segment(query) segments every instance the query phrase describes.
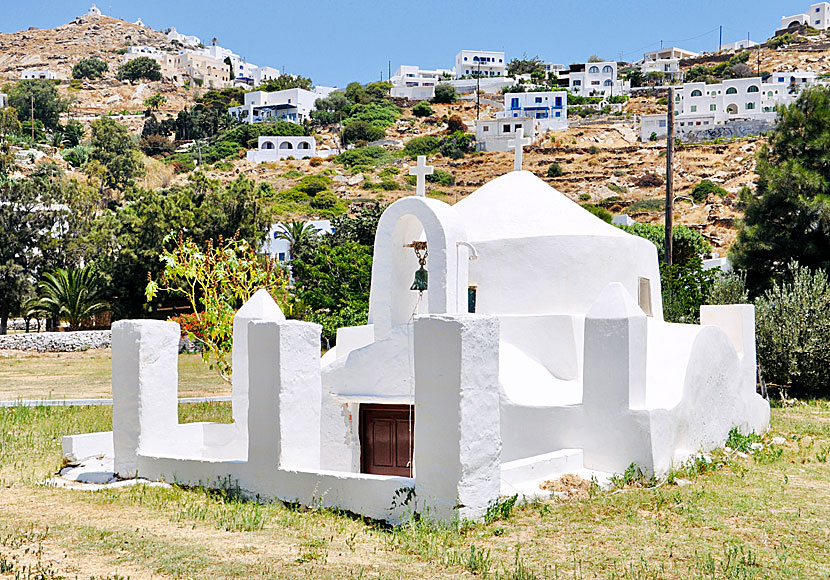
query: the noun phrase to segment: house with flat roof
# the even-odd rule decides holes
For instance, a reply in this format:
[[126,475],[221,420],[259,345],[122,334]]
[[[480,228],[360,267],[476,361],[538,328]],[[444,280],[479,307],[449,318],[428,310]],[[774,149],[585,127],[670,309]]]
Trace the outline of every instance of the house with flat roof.
[[505,93],[504,98],[504,110],[497,113],[497,118],[509,118],[528,117],[534,120],[538,128],[542,132],[552,130],[566,130],[568,126],[567,113],[568,109],[567,98],[567,91],[556,91],[519,93]]
[[272,92],[257,91],[246,93],[244,105],[232,107],[228,110],[229,114],[244,122],[255,123],[271,120],[283,120],[297,123],[301,123],[310,117],[310,113],[314,109],[315,101],[323,95],[300,88],[295,88]]
[[506,75],[506,60],[504,52],[485,51],[473,50],[462,50],[456,55],[455,64],[455,77],[460,78],[468,76],[497,77]]

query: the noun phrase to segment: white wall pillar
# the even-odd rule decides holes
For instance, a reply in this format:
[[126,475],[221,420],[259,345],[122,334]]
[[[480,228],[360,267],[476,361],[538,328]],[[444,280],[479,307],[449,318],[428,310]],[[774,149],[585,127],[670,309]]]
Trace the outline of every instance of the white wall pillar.
[[248,324],[248,344],[249,408],[247,416],[248,438],[248,460],[254,469],[320,469],[320,425],[322,394],[320,355],[320,341],[321,327],[317,324],[295,321],[280,322],[270,321],[253,321]]
[[122,477],[134,477],[138,471],[137,450],[145,451],[163,448],[173,435],[178,423],[178,347],[180,335],[180,326],[173,322],[150,320],[121,320],[112,325],[113,440],[115,460],[115,472]]
[[501,451],[499,382],[499,327],[497,318],[472,315],[430,315],[416,319],[414,328],[415,376],[415,433],[414,458],[418,508],[424,518],[447,521],[482,518],[490,502],[498,498],[500,490],[500,465]]
[[586,467],[603,471],[622,472],[632,461],[649,470],[653,463],[646,409],[647,317],[621,283],[613,282],[606,287],[589,310],[585,319],[583,378],[583,408],[585,420],[592,427],[586,431],[584,449]]
[[256,292],[242,307],[236,314],[233,321],[232,378],[232,396],[233,418],[239,430],[240,436],[244,437],[247,430],[247,417],[249,405],[248,368],[248,322],[261,320],[281,322],[286,321],[285,316],[266,290],[262,289]]

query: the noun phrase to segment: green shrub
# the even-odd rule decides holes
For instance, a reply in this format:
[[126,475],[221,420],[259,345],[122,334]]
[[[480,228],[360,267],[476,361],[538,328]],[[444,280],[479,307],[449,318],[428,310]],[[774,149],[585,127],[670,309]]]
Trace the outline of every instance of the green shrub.
[[352,149],[345,151],[334,158],[336,162],[341,164],[349,168],[356,166],[375,166],[387,163],[392,160],[392,156],[387,150],[380,146],[366,146]]
[[77,146],[64,150],[61,155],[65,161],[74,167],[81,168],[88,162],[91,150],[91,148],[83,145],[77,145]]
[[343,141],[346,143],[355,143],[376,141],[385,137],[385,129],[376,127],[365,121],[359,120],[348,124],[343,130]]
[[281,177],[288,179],[296,179],[301,178],[305,175],[302,172],[292,168],[283,173]]
[[737,304],[745,304],[749,302],[748,293],[746,286],[746,273],[734,272],[722,273],[715,278],[713,286],[706,304],[720,305]]
[[721,197],[727,196],[727,191],[709,180],[703,180],[692,189],[691,196],[694,201],[700,203],[706,201],[710,193],[711,194],[715,194]]
[[80,60],[73,68],[72,73],[73,79],[81,79],[85,78],[92,79],[97,79],[102,77],[104,73],[108,71],[108,64],[100,58],[91,57]]
[[[564,172],[560,164],[556,163],[552,163],[549,167],[547,171],[547,177],[552,178],[558,177],[562,176]],[[587,197],[590,199],[590,196]],[[581,200],[581,195],[580,198]]]
[[438,151],[441,144],[442,139],[438,137],[430,135],[425,135],[420,137],[416,137],[408,141],[404,147],[404,153],[413,158],[419,155],[431,155]]
[[221,172],[231,171],[234,169],[234,165],[232,163],[225,161],[219,161],[214,164],[213,169],[216,171],[223,171]]
[[[704,304],[711,293],[712,286],[717,275],[717,270],[703,270],[701,259],[696,255],[689,259],[681,260],[673,242],[673,252],[676,262],[669,266],[661,260],[660,265],[664,320],[668,322],[694,324],[699,322],[700,306]],[[660,249],[658,245],[658,254]]]
[[139,57],[125,63],[119,68],[118,75],[119,80],[127,80],[131,82],[144,79],[150,81],[159,81],[162,79],[160,63],[153,59],[148,57]]
[[[682,225],[676,225],[672,231],[673,264],[697,264],[701,262],[700,256],[711,252],[711,246],[698,231]],[[627,232],[649,240],[657,246],[658,258],[662,264],[664,259],[665,229],[663,225],[638,223],[631,226],[616,226]]]
[[[628,189],[625,187],[612,182],[609,182],[607,185],[608,189],[618,194],[623,195],[627,193]],[[606,198],[605,201],[617,201],[621,198],[614,196],[611,197],[616,197],[616,199]]]
[[382,178],[390,178],[400,174],[400,170],[396,167],[390,166],[391,167],[386,167],[381,170],[378,175]]
[[412,108],[413,114],[417,117],[425,117],[430,116],[434,113],[429,103],[425,101],[421,101]]
[[588,211],[597,217],[610,224],[613,219],[613,215],[607,210],[603,208],[597,206],[593,204],[588,203],[582,205],[582,208]]
[[389,101],[384,100],[365,104],[357,104],[352,106],[349,110],[349,116],[343,120],[343,125],[347,127],[354,123],[362,121],[367,123],[373,127],[379,129],[384,129],[394,124],[398,117],[400,117],[400,109]]
[[635,201],[624,210],[624,213],[629,214],[639,212],[650,212],[663,211],[665,206],[665,201],[661,198],[648,198]]
[[758,358],[767,382],[791,387],[793,393],[802,396],[830,397],[830,301],[830,283],[827,272],[823,270],[812,271],[792,261],[789,265],[790,281],[778,282],[756,300],[756,330]]
[[586,193],[583,193],[578,196],[579,201],[588,201],[591,199],[591,195]]
[[588,153],[592,155],[596,155],[600,153],[600,148],[595,145],[591,145],[588,149]]
[[443,139],[439,147],[439,151],[443,156],[455,159],[463,158],[465,154],[470,152],[475,139],[473,135],[460,132],[457,132]]
[[447,134],[451,135],[458,132],[466,132],[467,128],[463,120],[460,116],[456,114],[449,117],[447,121]]
[[652,132],[650,136],[649,137],[649,141],[652,142],[656,142],[658,138],[656,132]]
[[435,87],[433,102],[438,103],[453,103],[456,99],[456,92],[454,86],[448,83],[438,83]]
[[432,174],[426,176],[426,181],[431,183],[435,183],[444,186],[455,186],[455,178],[453,174],[449,172],[441,170],[435,169]]
[[330,178],[324,175],[318,174],[303,177],[297,185],[295,185],[295,189],[313,197],[320,192],[330,189],[332,182]]
[[337,195],[334,192],[327,190],[318,193],[311,200],[309,204],[312,208],[319,209],[332,209],[337,205],[338,199]]

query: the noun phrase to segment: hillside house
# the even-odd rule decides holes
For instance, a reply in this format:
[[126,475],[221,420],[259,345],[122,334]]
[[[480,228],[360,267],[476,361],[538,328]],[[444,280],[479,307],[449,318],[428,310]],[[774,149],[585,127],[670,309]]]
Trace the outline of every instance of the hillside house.
[[568,71],[564,71],[558,75],[560,86],[567,87],[571,92],[583,96],[602,96],[607,97],[626,94],[630,91],[630,82],[619,80],[617,75],[618,71],[617,63],[613,61],[596,62],[570,65]]
[[731,43],[725,44],[720,47],[722,51],[737,50],[741,50],[748,49],[760,46],[760,44],[756,42],[749,39],[744,39]]
[[516,138],[520,129],[524,136],[533,138],[537,133],[537,124],[534,118],[524,116],[516,118],[478,119],[475,123],[476,151],[498,151],[502,152],[509,151],[512,143]]
[[291,157],[298,159],[308,158],[318,156],[315,138],[311,136],[259,136],[258,141],[258,148],[247,152],[246,159],[254,163],[273,162]]
[[54,80],[58,79],[58,75],[55,71],[44,69],[28,69],[21,72],[20,80]]
[[504,110],[497,113],[497,118],[509,118],[528,117],[533,119],[539,131],[543,132],[551,130],[559,131],[568,129],[568,113],[567,91],[549,91],[545,92],[504,93]]
[[507,68],[505,54],[504,52],[467,50],[462,50],[456,55],[455,64],[455,78],[460,78],[470,76],[495,77],[505,76]]
[[65,437],[64,452],[78,459],[100,454],[114,456],[115,473],[190,484],[231,480],[246,494],[319,506],[334,506],[372,518],[398,522],[414,510],[426,519],[456,522],[481,519],[499,495],[541,495],[540,484],[567,472],[606,477],[635,463],[648,473],[666,474],[672,467],[724,443],[731,429],[762,434],[769,426],[769,403],[757,394],[753,305],[704,306],[700,326],[664,322],[657,251],[652,243],[599,220],[527,170],[495,178],[455,205],[420,196],[402,198],[384,210],[375,237],[368,324],[338,329],[337,344],[320,359],[320,325],[287,319],[265,290],[259,292],[235,315],[233,331],[233,423],[178,423],[177,377],[179,328],[174,322],[126,319],[113,324],[113,432]]
[[637,64],[644,76],[653,73],[662,73],[669,81],[678,81],[683,79],[684,74],[680,67],[680,61],[685,58],[694,58],[700,54],[674,47],[644,53],[644,59]]
[[244,105],[229,108],[228,113],[245,123],[256,123],[271,120],[283,120],[297,123],[301,123],[310,117],[310,113],[314,109],[315,101],[323,95],[316,92],[298,88],[272,92],[257,91],[246,93],[244,97],[245,101]]
[[830,3],[826,2],[819,2],[821,3],[812,4],[806,12],[789,16],[782,17],[780,21],[780,29],[785,29],[805,25],[820,30],[827,30],[830,26]]
[[389,94],[394,97],[401,97],[416,100],[426,100],[434,97],[434,87],[443,80],[452,78],[452,71],[445,69],[436,69],[432,70],[422,69],[414,65],[401,65],[390,79],[393,86]]
[[168,40],[172,42],[177,42],[185,46],[196,47],[202,44],[201,40],[196,36],[191,36],[182,34],[178,32],[173,26],[167,34]]

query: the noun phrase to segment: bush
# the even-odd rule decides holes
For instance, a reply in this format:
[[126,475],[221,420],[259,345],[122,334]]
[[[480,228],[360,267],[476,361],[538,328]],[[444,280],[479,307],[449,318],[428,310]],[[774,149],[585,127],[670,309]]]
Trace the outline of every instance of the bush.
[[741,304],[745,304],[749,302],[748,293],[746,286],[746,273],[734,272],[725,273],[721,272],[715,279],[708,299],[706,304],[718,305]]
[[578,196],[579,201],[588,201],[591,199],[591,195],[586,193],[583,193]]
[[99,58],[93,57],[80,60],[73,68],[72,73],[73,79],[81,79],[85,78],[92,79],[97,79],[102,77],[104,73],[109,70],[106,62]]
[[652,198],[650,199],[645,199],[637,200],[626,208],[625,208],[624,213],[629,214],[639,212],[648,212],[663,211],[665,206],[665,201],[661,198]]
[[656,142],[658,138],[656,132],[652,132],[650,136],[649,137],[649,141],[654,142]]
[[79,145],[74,147],[64,150],[62,154],[62,158],[73,167],[81,168],[88,162],[91,149],[86,146]]
[[312,157],[309,161],[310,166],[313,167],[317,167],[323,164],[323,159],[319,157]]
[[583,204],[582,208],[588,211],[597,217],[610,224],[613,219],[613,215],[609,211],[605,209],[592,204]]
[[127,80],[131,82],[143,79],[150,81],[160,81],[162,77],[161,72],[160,64],[151,58],[147,57],[139,57],[125,63],[119,68],[118,75],[118,80]]
[[348,150],[335,157],[335,161],[349,168],[362,165],[369,166],[375,166],[383,164],[391,160],[392,156],[387,150],[380,146],[368,146]]
[[452,115],[447,122],[447,134],[451,135],[457,132],[466,132],[467,128],[462,119],[459,115]]
[[343,120],[343,125],[348,126],[354,123],[362,121],[367,123],[373,127],[380,129],[384,129],[394,124],[398,117],[400,117],[400,109],[389,101],[384,100],[365,104],[357,104],[352,106],[349,110],[349,117]]
[[670,267],[661,260],[660,264],[664,319],[669,322],[693,324],[699,322],[700,306],[704,304],[709,296],[717,273],[716,270],[703,270],[701,260],[697,258],[694,260],[674,263]]
[[404,149],[405,154],[413,158],[419,155],[430,155],[437,152],[442,140],[438,137],[430,135],[425,135],[420,137],[416,137],[410,140],[405,144]]
[[691,196],[694,201],[700,203],[706,201],[708,198],[709,194],[715,194],[721,197],[727,196],[727,191],[709,180],[703,180],[692,189]]
[[[435,169],[433,173],[426,176],[426,181],[444,186],[455,186],[455,178],[453,174],[446,171]],[[407,177],[407,182],[411,185],[416,185],[416,176],[411,175]]]
[[790,387],[794,393],[800,395],[825,397],[830,396],[830,305],[830,285],[827,272],[823,270],[812,271],[792,261],[789,265],[790,282],[777,283],[756,300],[756,331],[759,359],[764,375],[769,382]]
[[[627,193],[628,191],[626,187],[617,184],[610,181],[607,185],[608,189],[618,194],[623,195]],[[613,196],[610,198],[606,198],[605,201],[619,201],[621,198],[618,196]],[[615,197],[617,199],[611,199]]]
[[639,187],[656,187],[661,186],[665,183],[663,177],[658,174],[651,172],[647,172],[635,180],[635,185]]
[[439,147],[439,151],[443,156],[455,159],[463,158],[465,154],[471,151],[474,140],[474,136],[470,134],[466,134],[461,132],[457,132],[443,139]]
[[421,101],[412,108],[413,114],[417,117],[425,117],[430,116],[434,113],[429,103],[425,101]]
[[[549,167],[547,171],[547,177],[552,178],[559,177],[563,175],[563,170],[561,166],[557,163],[552,163]],[[590,199],[590,196],[587,197]],[[587,194],[582,194],[585,195]]]
[[343,130],[343,141],[347,143],[372,142],[381,139],[385,136],[385,129],[373,126],[369,123],[361,120],[349,123]]
[[169,155],[175,151],[175,144],[167,138],[162,135],[154,134],[143,136],[139,143],[140,149],[149,157]]
[[448,83],[438,83],[435,87],[433,102],[436,103],[453,103],[456,99],[456,92],[454,86]]
[[339,199],[334,192],[326,190],[328,191],[323,191],[318,194],[311,200],[309,204],[312,208],[317,209],[329,210],[335,208]]
[[313,197],[319,193],[324,191],[330,188],[332,181],[328,176],[317,174],[303,177],[297,185],[295,185],[295,189],[304,193],[309,196]]
[[[673,227],[672,247],[674,264],[698,264],[702,262],[700,256],[711,252],[711,246],[698,231],[681,225]],[[631,226],[616,226],[627,232],[645,238],[656,245],[660,262],[664,261],[665,230],[663,225],[638,223]]]

